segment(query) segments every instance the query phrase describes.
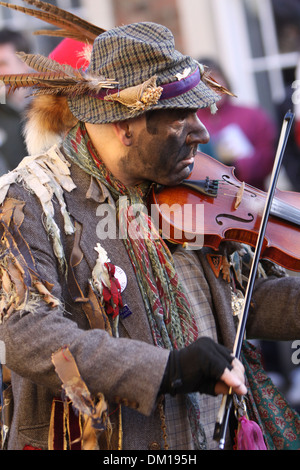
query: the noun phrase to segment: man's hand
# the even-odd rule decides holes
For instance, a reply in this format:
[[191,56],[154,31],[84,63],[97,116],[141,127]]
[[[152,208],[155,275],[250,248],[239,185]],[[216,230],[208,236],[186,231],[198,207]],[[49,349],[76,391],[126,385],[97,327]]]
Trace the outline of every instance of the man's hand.
[[215,387],[215,395],[222,394],[227,394],[231,386],[232,391],[238,395],[243,395],[247,393],[247,389],[245,385],[244,374],[244,368],[241,362],[236,358],[234,358],[231,364],[233,368],[230,370],[226,368],[220,379],[217,383]]
[[241,362],[236,358],[234,358],[230,351],[225,347],[216,343],[211,339],[203,336],[187,347],[180,350],[171,351],[159,393],[169,393],[173,395],[180,393],[187,393],[198,392],[212,395],[221,394],[226,394],[231,386],[234,393],[241,395],[247,393],[244,380],[244,368]]

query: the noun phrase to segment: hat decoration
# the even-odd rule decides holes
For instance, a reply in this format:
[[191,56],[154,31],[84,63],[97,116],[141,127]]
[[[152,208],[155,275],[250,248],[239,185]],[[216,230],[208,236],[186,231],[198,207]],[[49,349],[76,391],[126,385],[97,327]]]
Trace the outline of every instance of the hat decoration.
[[156,87],[156,77],[154,76],[142,84],[119,91],[112,94],[101,95],[95,96],[100,99],[102,98],[107,101],[116,101],[126,106],[127,107],[132,108],[133,112],[143,109],[148,106],[152,104],[156,104],[160,98],[163,91],[163,87]]
[[[121,90],[118,81],[113,77],[105,77],[93,73],[89,73],[81,68],[75,68],[69,65],[60,64],[50,58],[46,58],[39,54],[29,54],[19,53],[19,57],[36,72],[25,74],[8,75],[0,75],[0,80],[9,87],[9,92],[21,87],[32,88],[34,95],[57,95],[72,98],[86,95],[106,101],[117,102],[131,109],[133,114],[137,111],[144,111],[152,105],[157,104],[159,100],[168,99],[167,90],[173,88],[173,96],[177,96],[186,92],[191,85],[195,86],[201,81],[216,93],[226,93],[233,95],[227,89],[219,85],[199,63],[198,77],[191,82],[191,77],[185,77],[183,72],[182,77],[174,77],[173,83],[160,86],[156,85],[156,76],[151,77],[138,85]],[[24,0],[24,2],[35,7],[34,9],[1,2],[0,5],[26,14],[42,20],[56,27],[54,30],[40,30],[33,33],[37,35],[41,34],[51,36],[69,38],[89,44],[93,44],[96,38],[107,31],[82,19],[77,16],[51,4],[38,0]],[[109,89],[113,91],[108,93]]]

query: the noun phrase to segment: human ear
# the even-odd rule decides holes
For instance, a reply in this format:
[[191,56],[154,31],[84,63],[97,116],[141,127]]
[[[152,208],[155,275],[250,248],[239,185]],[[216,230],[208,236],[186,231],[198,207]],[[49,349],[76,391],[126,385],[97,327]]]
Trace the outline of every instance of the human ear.
[[125,120],[126,121],[120,121],[112,124],[115,131],[116,135],[121,143],[126,146],[130,146],[132,143],[132,135],[130,131],[129,123]]

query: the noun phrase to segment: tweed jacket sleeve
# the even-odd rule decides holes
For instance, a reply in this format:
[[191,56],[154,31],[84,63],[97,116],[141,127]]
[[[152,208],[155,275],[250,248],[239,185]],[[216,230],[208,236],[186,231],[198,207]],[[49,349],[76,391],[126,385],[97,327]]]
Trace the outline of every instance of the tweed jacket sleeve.
[[[298,339],[300,336],[300,296],[299,292],[300,282],[299,276],[281,276],[269,275],[268,277],[256,279],[252,299],[253,308],[250,309],[246,330],[247,338],[250,339],[283,340],[281,341]],[[230,348],[233,346],[236,333],[236,327],[233,319],[231,307],[231,288],[229,283],[220,276],[216,277],[207,260],[207,253],[213,253],[209,248],[203,248],[198,254],[206,278],[209,284],[214,306],[217,326],[220,341]]]
[[[298,274],[291,275],[283,268],[266,259],[261,261],[259,270],[260,274],[256,280],[255,286],[252,298],[252,304],[247,325],[247,338],[263,339],[277,341],[286,341],[300,338],[300,298],[299,293],[300,279]],[[243,266],[245,275],[247,278],[248,262],[248,254],[242,258],[247,263]]]
[[300,335],[300,280],[298,276],[292,276],[288,277],[280,278],[273,277],[266,279],[260,279],[256,282],[256,286],[253,298],[253,303],[254,307],[249,318],[247,326],[247,336],[251,338],[288,341],[289,340],[299,339]]
[[[40,278],[52,284],[51,296],[60,302],[54,306],[39,298],[26,304],[22,311],[14,310],[7,316],[3,316],[0,328],[0,338],[6,345],[6,364],[14,373],[50,390],[53,396],[61,396],[61,383],[53,367],[51,356],[54,352],[67,345],[74,357],[82,377],[93,396],[101,392],[109,400],[118,397],[134,404],[138,411],[146,415],[150,414],[155,406],[157,395],[168,357],[169,352],[153,346],[148,332],[142,330],[143,322],[140,317],[144,315],[142,304],[133,299],[132,304],[134,308],[131,321],[134,325],[126,329],[126,323],[122,328],[124,338],[114,338],[102,329],[89,329],[81,310],[72,300],[66,289],[64,277],[59,271],[51,240],[45,229],[43,215],[39,201],[36,196],[13,183],[7,197],[24,202],[23,213],[24,217],[20,227],[20,232],[33,255]],[[81,205],[83,214],[91,213],[86,221],[89,234],[90,260],[96,254],[93,248],[96,244],[95,216],[96,208],[94,201],[81,200],[82,194],[77,187],[69,196],[69,200],[74,199],[74,206]],[[91,267],[84,256],[78,276],[83,290],[86,289]],[[128,297],[138,298],[137,287],[134,283],[134,277],[128,267]],[[62,235],[64,248],[67,257],[74,237]],[[64,230],[60,212],[56,206],[56,218],[62,234]],[[80,173],[83,191],[87,189],[89,179]],[[113,248],[113,254],[120,249],[119,245]],[[135,337],[130,337],[129,332],[135,331]],[[113,242],[108,240],[107,251]],[[124,263],[129,262],[123,254]]]

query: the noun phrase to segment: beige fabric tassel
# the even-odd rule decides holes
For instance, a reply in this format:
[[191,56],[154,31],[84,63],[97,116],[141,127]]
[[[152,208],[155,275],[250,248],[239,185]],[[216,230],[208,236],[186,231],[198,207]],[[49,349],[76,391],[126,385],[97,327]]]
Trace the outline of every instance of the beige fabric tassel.
[[[101,421],[102,422],[107,441],[109,442],[112,434],[112,431],[107,413],[107,405],[103,395],[99,394],[96,401],[92,398],[88,389],[81,377],[74,358],[67,346],[52,354],[52,361],[55,367],[56,372],[61,380],[63,388],[67,397],[71,400],[73,405],[80,414],[83,422],[82,429],[82,434],[81,438],[83,450],[98,450],[98,433],[101,432],[93,427],[93,423]],[[50,426],[50,435],[52,431]]]

